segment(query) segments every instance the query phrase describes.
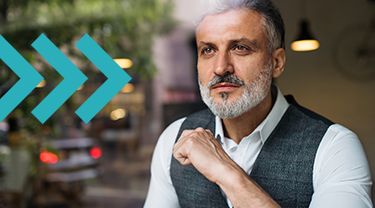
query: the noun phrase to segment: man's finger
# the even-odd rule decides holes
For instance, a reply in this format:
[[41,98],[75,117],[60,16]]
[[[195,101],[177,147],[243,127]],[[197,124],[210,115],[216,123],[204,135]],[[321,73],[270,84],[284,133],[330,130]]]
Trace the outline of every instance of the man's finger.
[[179,139],[180,141],[180,139],[185,137],[192,133],[194,130],[184,130],[181,135]]
[[188,157],[186,157],[179,152],[174,152],[173,156],[174,156],[176,160],[180,162],[180,164],[187,166],[188,165],[192,165],[192,164]]
[[193,132],[195,130],[184,130],[179,138],[176,143],[175,143],[173,148],[174,150],[179,148],[179,146],[181,146],[184,140],[184,138],[185,138]]
[[205,130],[208,134],[213,136],[214,137],[213,133],[208,129],[205,129]]

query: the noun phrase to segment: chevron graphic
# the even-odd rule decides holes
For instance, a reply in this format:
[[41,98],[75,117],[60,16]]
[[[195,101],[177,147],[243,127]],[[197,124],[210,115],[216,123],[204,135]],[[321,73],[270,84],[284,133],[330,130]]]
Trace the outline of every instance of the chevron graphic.
[[131,80],[131,77],[109,56],[90,36],[86,34],[76,43],[76,45],[80,51],[84,53],[84,54],[98,69],[102,71],[104,75],[108,78],[106,82],[94,92],[92,96],[87,99],[86,102],[81,105],[76,112],[76,113],[84,122],[88,123],[109,101]]
[[64,80],[31,112],[42,124],[71,96],[87,79],[87,78],[65,55],[43,34],[38,37],[38,39],[31,45],[57,70],[60,75],[64,77]]
[[25,99],[26,96],[30,94],[33,89],[44,79],[22,56],[0,35],[0,57],[8,66],[11,70],[15,72],[20,79],[0,100],[0,121],[3,121],[14,109],[21,101]]
[[[83,53],[108,79],[102,86],[79,107],[76,113],[86,124],[132,79],[89,35],[86,34],[75,44]],[[33,109],[32,113],[42,124],[88,79],[43,33],[32,44],[36,51],[50,63],[64,79],[60,84],[41,101],[38,106]],[[21,78],[0,100],[0,121],[4,120],[7,115],[44,79],[0,34],[0,58]]]

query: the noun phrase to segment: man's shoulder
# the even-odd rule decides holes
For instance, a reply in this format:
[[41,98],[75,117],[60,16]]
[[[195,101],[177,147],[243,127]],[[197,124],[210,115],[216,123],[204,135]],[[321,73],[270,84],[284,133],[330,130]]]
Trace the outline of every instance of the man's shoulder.
[[298,111],[311,119],[322,122],[328,126],[330,126],[334,124],[332,121],[317,113],[302,106],[298,104],[292,95],[286,95],[285,98],[292,108],[296,109]]

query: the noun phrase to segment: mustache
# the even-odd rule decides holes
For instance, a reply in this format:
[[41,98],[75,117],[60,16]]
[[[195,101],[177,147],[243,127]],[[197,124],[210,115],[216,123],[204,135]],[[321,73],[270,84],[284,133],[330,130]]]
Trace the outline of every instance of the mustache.
[[233,74],[227,74],[223,76],[215,75],[210,81],[207,85],[208,89],[209,88],[213,86],[220,83],[229,83],[236,84],[242,86],[246,85],[245,84],[244,81],[239,78]]

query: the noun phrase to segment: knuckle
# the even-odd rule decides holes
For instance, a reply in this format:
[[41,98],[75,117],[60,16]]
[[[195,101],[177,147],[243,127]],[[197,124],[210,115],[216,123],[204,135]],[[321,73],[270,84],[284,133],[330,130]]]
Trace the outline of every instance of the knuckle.
[[202,132],[206,131],[201,127],[197,127],[199,128],[196,128],[196,131]]
[[184,146],[185,144],[185,148],[189,149],[194,147],[197,143],[196,139],[193,137],[191,137],[186,140]]
[[192,131],[193,130],[185,130],[181,133],[181,137],[189,135]]
[[195,131],[193,132],[189,135],[189,138],[193,138],[198,136],[199,134],[199,133]]
[[174,158],[178,158],[178,154],[177,151],[173,151],[173,156]]
[[184,135],[188,133],[189,131],[190,130],[185,130],[180,134],[183,135]]
[[194,139],[191,137],[189,138],[185,141],[186,143],[186,145],[193,145],[194,143]]

